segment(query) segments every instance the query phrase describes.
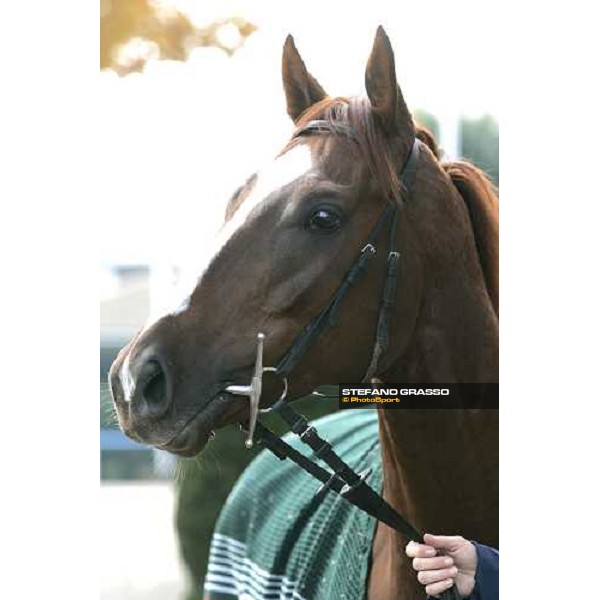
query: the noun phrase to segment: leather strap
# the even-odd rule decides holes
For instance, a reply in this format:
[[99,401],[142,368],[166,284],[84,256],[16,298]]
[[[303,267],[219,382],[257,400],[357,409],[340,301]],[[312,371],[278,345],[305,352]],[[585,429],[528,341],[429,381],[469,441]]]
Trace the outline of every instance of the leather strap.
[[[389,249],[387,273],[384,284],[378,317],[375,342],[371,359],[364,380],[368,381],[375,375],[381,358],[389,344],[388,335],[389,315],[395,296],[399,259],[399,254],[396,250],[396,234],[400,208],[399,203],[395,202],[388,205],[372,229],[366,243],[334,294],[330,302],[296,339],[276,367],[276,374],[287,378],[315,340],[326,327],[335,324],[337,313],[349,290],[368,267],[377,250],[376,242],[385,223],[390,215],[392,216],[389,238]],[[415,180],[421,141],[416,138],[401,174],[401,187],[406,193],[410,192]],[[300,132],[330,131],[332,125],[325,121],[310,121]],[[344,131],[348,135],[353,135],[351,131]]]
[[313,451],[315,457],[321,460],[331,468],[331,473],[296,450],[259,422],[256,424],[255,440],[267,448],[282,460],[289,458],[304,470],[323,484],[316,495],[324,495],[330,489],[378,520],[399,531],[410,540],[422,541],[422,534],[417,530],[366,483],[370,471],[358,474],[338,456],[329,443],[320,436],[315,428],[311,426],[305,417],[296,412],[287,405],[283,405],[277,411],[303,443],[307,444]]
[[296,339],[288,351],[277,365],[276,372],[280,375],[286,377],[290,374],[298,362],[322,331],[327,327],[336,323],[337,313],[350,288],[355,284],[376,254],[376,241],[389,213],[393,210],[390,204],[382,214],[373,228],[366,243],[352,265],[326,308],[312,321]]

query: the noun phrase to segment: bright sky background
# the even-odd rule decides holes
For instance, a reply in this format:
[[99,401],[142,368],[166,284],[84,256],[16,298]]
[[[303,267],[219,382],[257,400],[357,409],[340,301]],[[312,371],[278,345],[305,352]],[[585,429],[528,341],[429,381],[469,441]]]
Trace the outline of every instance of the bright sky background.
[[99,90],[101,101],[103,176],[99,181],[103,235],[100,263],[180,263],[187,257],[201,253],[207,239],[218,228],[228,196],[253,171],[272,158],[292,130],[286,114],[280,74],[282,45],[287,33],[292,33],[308,68],[331,95],[363,94],[364,71],[377,25],[384,25],[395,50],[398,79],[410,108],[424,108],[442,119],[457,119],[459,115],[499,114],[499,34],[494,28],[494,5],[478,2],[386,2],[375,0],[362,3],[314,1],[293,4],[269,0],[237,1],[162,0],[183,10],[199,24],[238,14],[260,26],[231,60],[217,49],[196,49],[186,63],[153,60],[143,73],[120,78],[111,72],[101,72]]

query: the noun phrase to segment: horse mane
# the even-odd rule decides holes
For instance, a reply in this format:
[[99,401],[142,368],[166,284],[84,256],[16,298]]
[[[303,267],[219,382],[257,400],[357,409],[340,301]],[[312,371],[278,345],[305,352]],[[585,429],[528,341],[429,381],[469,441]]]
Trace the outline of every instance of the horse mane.
[[440,164],[443,170],[447,173],[466,204],[468,211],[474,235],[477,249],[488,292],[496,315],[499,315],[499,275],[498,271],[499,253],[499,239],[498,200],[497,191],[483,171],[466,161],[453,161]]
[[415,125],[416,132],[415,133],[416,137],[427,146],[434,156],[439,160],[441,156],[441,153],[434,136],[427,128],[420,124],[421,123],[416,122]]
[[[449,175],[453,184],[463,199],[467,207],[474,235],[479,258],[487,288],[496,316],[499,312],[499,276],[498,272],[499,250],[498,198],[496,189],[483,171],[467,161],[440,162],[441,168]],[[416,124],[416,136],[427,145],[437,159],[441,159],[441,152],[432,133],[420,124]]]

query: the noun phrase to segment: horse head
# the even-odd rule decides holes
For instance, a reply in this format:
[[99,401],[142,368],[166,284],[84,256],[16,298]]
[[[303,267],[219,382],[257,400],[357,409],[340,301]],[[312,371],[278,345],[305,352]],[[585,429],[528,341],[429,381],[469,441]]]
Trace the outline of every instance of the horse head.
[[[401,258],[401,283],[397,289],[391,324],[393,339],[376,375],[381,376],[414,353],[416,363],[423,363],[425,350],[409,353],[414,344],[416,330],[435,328],[440,314],[435,300],[449,286],[469,288],[469,293],[491,306],[468,207],[428,144],[422,144],[414,184],[409,196],[401,188],[400,175],[418,134],[397,82],[393,51],[383,28],[378,30],[365,72],[366,97],[330,98],[307,69],[290,36],[283,49],[283,79],[288,112],[296,127],[293,137],[269,165],[248,179],[231,198],[211,257],[201,268],[182,304],[148,323],[117,356],[109,376],[120,425],[128,436],[188,457],[201,451],[214,429],[248,419],[248,402],[226,391],[229,385],[247,383],[254,369],[257,333],[265,334],[264,365],[276,365],[311,321],[330,301],[387,207],[394,203],[401,207],[401,219],[383,224],[383,229],[396,228],[397,249]],[[298,398],[327,383],[362,380],[370,361],[387,262],[387,249],[384,243],[367,270],[353,287],[338,312],[336,325],[327,327],[297,365],[289,380],[289,398]],[[271,405],[281,392],[279,380],[266,378],[261,405]]]

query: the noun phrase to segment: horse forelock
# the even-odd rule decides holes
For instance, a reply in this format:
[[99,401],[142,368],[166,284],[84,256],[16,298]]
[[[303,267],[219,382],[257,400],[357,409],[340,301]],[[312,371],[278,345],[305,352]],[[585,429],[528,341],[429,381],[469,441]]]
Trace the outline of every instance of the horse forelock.
[[320,120],[330,123],[333,135],[342,135],[336,132],[345,129],[351,129],[355,140],[359,147],[370,172],[380,190],[388,200],[397,200],[399,193],[399,159],[395,154],[391,141],[374,114],[368,99],[363,97],[340,97],[332,98],[328,97],[316,103],[307,109],[300,117],[296,124],[296,130],[291,140],[283,152],[295,144],[311,121]]

